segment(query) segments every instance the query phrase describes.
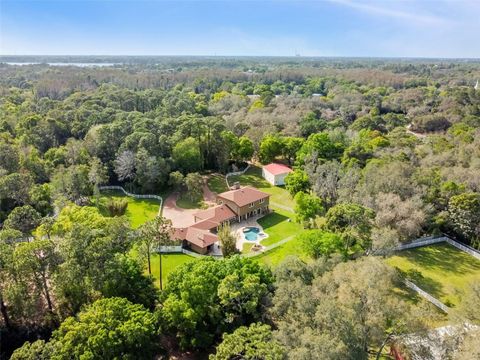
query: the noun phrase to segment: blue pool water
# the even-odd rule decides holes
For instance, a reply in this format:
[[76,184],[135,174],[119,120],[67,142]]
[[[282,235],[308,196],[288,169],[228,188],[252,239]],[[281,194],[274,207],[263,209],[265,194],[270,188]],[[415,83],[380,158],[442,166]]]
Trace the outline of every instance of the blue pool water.
[[251,241],[256,241],[258,237],[258,233],[260,232],[260,229],[256,227],[248,227],[243,230],[244,234],[246,240]]

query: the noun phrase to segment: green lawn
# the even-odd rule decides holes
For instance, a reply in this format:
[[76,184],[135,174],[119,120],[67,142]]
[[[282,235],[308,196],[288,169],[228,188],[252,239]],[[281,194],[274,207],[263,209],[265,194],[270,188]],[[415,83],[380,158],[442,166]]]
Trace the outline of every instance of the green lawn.
[[227,186],[225,176],[220,174],[213,174],[209,176],[208,181],[208,186],[211,191],[217,193],[221,193],[229,190]]
[[100,198],[99,207],[98,205],[100,211],[104,216],[108,215],[105,206],[106,201],[110,198],[125,198],[128,202],[128,206],[125,214],[130,221],[130,223],[133,228],[137,228],[144,223],[149,220],[153,219],[157,216],[159,209],[159,201],[154,199],[137,199],[130,197],[126,196],[122,193],[117,191],[112,191],[102,191]]
[[305,261],[310,261],[310,258],[306,255],[304,251],[301,243],[296,239],[292,239],[292,240],[260,255],[252,258],[253,259],[269,266],[273,268],[283,261],[287,256],[294,255]]
[[457,249],[447,244],[434,244],[436,245],[427,246],[399,252],[385,260],[389,265],[397,267],[409,279],[421,288],[447,305],[454,306],[460,302],[465,290],[469,284],[476,281],[480,281],[480,261],[472,256]]
[[[247,172],[243,175],[233,176],[229,177],[229,182],[231,186],[233,183],[238,181],[243,186],[249,185],[257,188],[267,193],[271,194],[270,202],[276,203],[290,208],[293,208],[295,204],[292,198],[288,192],[284,187],[273,186],[265,180],[262,176],[262,168],[255,166],[251,166]],[[270,207],[275,208],[274,203]]]
[[[263,246],[268,246],[286,238],[297,234],[303,230],[302,226],[294,221],[294,214],[280,209],[275,209],[274,211],[259,219],[258,222],[269,236],[261,242]],[[287,221],[290,219],[292,221]]]
[[[180,254],[162,254],[162,278],[163,286],[165,286],[168,276],[172,272],[179,266],[188,262],[196,260],[197,258],[187,255],[178,253]],[[159,287],[159,254],[154,254],[151,258],[151,264],[152,274],[155,280],[155,286]]]

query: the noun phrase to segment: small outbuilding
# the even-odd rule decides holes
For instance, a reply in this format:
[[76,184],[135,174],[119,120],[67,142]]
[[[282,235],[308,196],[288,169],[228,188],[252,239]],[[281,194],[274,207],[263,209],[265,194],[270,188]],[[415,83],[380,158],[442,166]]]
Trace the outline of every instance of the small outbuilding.
[[271,163],[262,167],[262,176],[271,184],[275,186],[278,185],[285,185],[285,178],[292,170],[291,168],[285,165],[276,163]]

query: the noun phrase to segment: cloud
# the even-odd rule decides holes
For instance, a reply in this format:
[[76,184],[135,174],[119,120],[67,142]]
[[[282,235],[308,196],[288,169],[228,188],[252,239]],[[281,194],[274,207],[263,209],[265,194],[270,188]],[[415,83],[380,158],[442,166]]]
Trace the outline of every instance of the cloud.
[[[361,2],[349,0],[326,0],[332,3],[358,10],[371,15],[379,15],[399,20],[413,22],[420,25],[442,25],[453,24],[452,20],[429,14],[421,14],[421,13],[394,8],[386,4],[399,4],[394,2],[385,2],[381,3],[377,2]],[[408,1],[403,3],[409,3]]]

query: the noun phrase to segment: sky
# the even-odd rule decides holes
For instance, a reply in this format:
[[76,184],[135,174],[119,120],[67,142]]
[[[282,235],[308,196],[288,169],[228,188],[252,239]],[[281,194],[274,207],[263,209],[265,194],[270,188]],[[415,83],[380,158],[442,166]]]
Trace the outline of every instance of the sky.
[[276,0],[266,1],[236,0],[198,1],[130,0],[0,0],[0,55],[192,55],[245,56],[329,56],[398,57],[480,58],[480,0],[332,0],[300,1]]

